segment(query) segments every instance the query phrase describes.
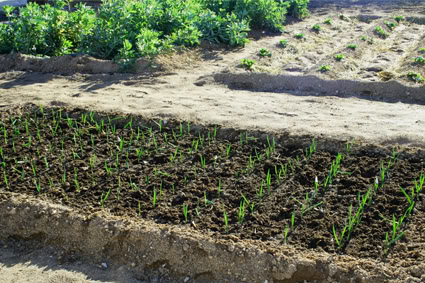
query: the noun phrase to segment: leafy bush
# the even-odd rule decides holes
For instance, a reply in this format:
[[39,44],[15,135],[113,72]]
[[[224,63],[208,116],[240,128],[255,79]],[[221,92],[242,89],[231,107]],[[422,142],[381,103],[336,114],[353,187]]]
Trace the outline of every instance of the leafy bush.
[[9,25],[2,23],[0,23],[0,53],[2,54],[9,53],[13,50],[13,46],[11,30],[9,27]]
[[289,0],[289,8],[288,10],[291,15],[300,19],[302,19],[308,16],[309,14],[308,9],[308,5],[310,1],[311,0]]
[[35,3],[30,3],[25,7],[19,8],[19,17],[13,14],[14,7],[3,6],[10,24],[0,24],[0,54],[15,51],[27,54],[55,56],[77,53],[83,53],[104,59],[112,59],[124,64],[129,64],[139,57],[150,57],[175,46],[197,46],[202,39],[217,43],[222,43],[234,46],[243,46],[248,42],[247,37],[251,27],[268,29],[274,31],[282,31],[288,8],[293,14],[301,17],[307,15],[308,0],[201,0],[103,0],[103,4],[95,11],[81,3],[72,11],[63,8],[69,5],[68,0],[55,0],[53,7],[48,4],[41,6]]

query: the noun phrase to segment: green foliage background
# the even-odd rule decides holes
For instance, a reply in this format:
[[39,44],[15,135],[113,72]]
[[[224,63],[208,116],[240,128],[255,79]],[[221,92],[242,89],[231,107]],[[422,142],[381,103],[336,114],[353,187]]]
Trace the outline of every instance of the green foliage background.
[[244,46],[247,41],[247,32],[252,28],[261,28],[273,31],[282,31],[287,12],[299,18],[305,17],[308,13],[307,7],[309,0],[140,0],[104,0],[97,11],[80,3],[68,10],[70,3],[65,0],[56,0],[54,5],[41,6],[35,3],[30,3],[25,7],[19,8],[19,16],[15,13],[14,8],[6,6],[3,8],[10,22],[0,24],[0,53],[20,52],[27,54],[50,56],[57,56],[75,53],[89,54],[97,58],[118,60],[121,64],[129,64],[139,57],[151,57],[177,46],[197,46],[201,39],[233,46]]

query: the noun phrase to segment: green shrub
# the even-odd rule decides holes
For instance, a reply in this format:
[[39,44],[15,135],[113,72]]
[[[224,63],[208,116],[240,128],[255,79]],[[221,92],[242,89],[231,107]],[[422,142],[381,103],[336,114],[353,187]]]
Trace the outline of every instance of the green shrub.
[[0,52],[1,54],[10,53],[13,49],[13,45],[11,30],[8,24],[0,23]]
[[41,6],[35,3],[30,3],[25,7],[19,8],[19,17],[13,14],[14,7],[3,6],[10,24],[0,24],[0,53],[8,53],[13,51],[36,55],[58,56],[74,53],[85,53],[98,58],[115,60],[123,64],[129,63],[142,56],[150,57],[174,46],[197,46],[202,39],[217,43],[222,43],[234,46],[243,46],[248,42],[247,38],[250,27],[267,29],[273,31],[282,31],[288,9],[297,16],[306,16],[308,0],[189,0],[105,0],[96,12],[83,4],[78,4],[72,12],[63,8],[70,3],[66,0],[55,0],[54,7],[48,4]]
[[287,1],[289,4],[289,8],[288,10],[291,15],[300,19],[302,19],[308,16],[309,15],[308,6],[310,0],[291,0]]

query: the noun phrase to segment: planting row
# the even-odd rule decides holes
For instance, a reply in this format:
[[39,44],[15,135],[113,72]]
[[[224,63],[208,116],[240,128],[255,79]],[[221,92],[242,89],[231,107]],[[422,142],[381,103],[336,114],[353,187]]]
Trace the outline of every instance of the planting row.
[[292,148],[281,145],[272,136],[261,140],[246,132],[240,133],[237,139],[226,139],[218,126],[194,130],[190,122],[174,123],[160,120],[142,124],[137,117],[112,117],[90,112],[70,112],[60,109],[27,108],[22,114],[2,115],[0,126],[0,158],[1,190],[33,195],[71,206],[86,212],[106,210],[115,215],[134,218],[143,218],[163,224],[184,225],[222,237],[231,234],[241,239],[252,239],[295,246],[301,249],[316,249],[374,258],[400,252],[392,249],[401,240],[412,244],[421,239],[408,236],[409,228],[419,221],[424,209],[422,204],[424,177],[422,160],[403,160],[396,151],[386,156],[363,152],[349,142],[344,150],[336,154],[317,150],[317,141],[313,139],[306,148]]
[[[249,70],[268,71],[273,71],[277,69],[293,72],[299,72],[313,74],[320,72],[334,79],[344,79],[348,78],[372,81],[385,81],[393,79],[401,79],[415,83],[423,83],[425,74],[425,47],[423,37],[423,29],[421,25],[409,22],[402,16],[396,16],[389,18],[378,17],[374,19],[350,18],[342,14],[337,17],[327,17],[321,22],[309,27],[293,31],[291,36],[281,39],[279,46],[271,49],[264,48],[258,51],[257,59],[245,59],[241,62],[241,66]],[[345,29],[350,30],[350,35],[346,33]]]
[[54,6],[47,5],[41,6],[35,3],[30,3],[25,7],[19,9],[18,16],[13,7],[7,6],[3,7],[9,22],[0,24],[0,53],[21,52],[26,54],[56,56],[77,53],[82,53],[105,59],[113,59],[128,68],[136,58],[153,56],[177,46],[197,46],[202,38],[215,43],[222,43],[234,46],[244,46],[247,41],[247,32],[252,28],[261,28],[282,32],[287,12],[300,18],[305,17],[308,12],[307,7],[309,0],[290,0],[286,1],[264,0],[254,0],[246,1],[234,0],[214,1],[196,0],[192,1],[178,0],[148,0],[138,1],[110,0],[104,1],[97,11],[80,3],[76,5],[75,11],[71,11],[70,1],[56,0]]

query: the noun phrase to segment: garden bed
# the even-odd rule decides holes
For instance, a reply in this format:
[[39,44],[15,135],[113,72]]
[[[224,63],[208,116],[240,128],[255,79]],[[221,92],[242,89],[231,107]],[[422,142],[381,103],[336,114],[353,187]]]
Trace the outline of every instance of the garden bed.
[[[279,254],[283,250],[296,250],[300,255],[313,254],[353,258],[377,263],[401,266],[397,259],[403,258],[408,267],[423,261],[425,236],[422,220],[425,216],[425,205],[423,201],[424,163],[420,153],[404,152],[367,147],[353,143],[334,143],[333,151],[326,150],[329,141],[316,140],[312,137],[269,136],[264,133],[234,131],[213,126],[201,127],[182,122],[160,120],[150,121],[134,116],[111,115],[77,110],[56,109],[29,106],[7,113],[3,111],[1,119],[1,167],[3,203],[10,205],[11,198],[26,196],[32,199],[42,199],[82,214],[83,218],[104,214],[117,220],[132,223],[151,223],[160,230],[176,228],[206,235],[206,241],[233,241],[241,244],[254,243],[259,247],[273,250],[272,255]],[[286,263],[279,267],[285,269],[273,280],[317,280],[326,278],[330,274],[302,275],[296,272],[288,272]],[[50,231],[40,232],[40,238],[53,240]],[[33,232],[16,230],[2,233],[20,235]],[[338,280],[352,275],[337,272]],[[221,278],[217,270],[207,276]],[[373,271],[368,278],[384,276]],[[243,281],[236,273],[227,277]],[[140,264],[145,266],[150,259],[140,259]],[[119,256],[119,261],[130,260],[124,256]],[[258,272],[256,282],[265,274]],[[387,280],[400,278],[389,274]],[[420,272],[413,275],[419,278],[424,274]]]
[[221,72],[217,72],[214,77],[217,82],[224,83],[233,88],[278,92],[291,90],[312,91],[327,95],[351,95],[371,98],[376,100],[424,103],[425,88],[424,84],[425,68],[424,30],[423,26],[425,18],[419,13],[407,14],[403,7],[387,7],[382,13],[375,10],[371,3],[369,7],[340,9],[340,13],[327,13],[318,8],[312,12],[317,15],[300,23],[288,25],[282,36],[266,39],[242,61],[239,60]]

